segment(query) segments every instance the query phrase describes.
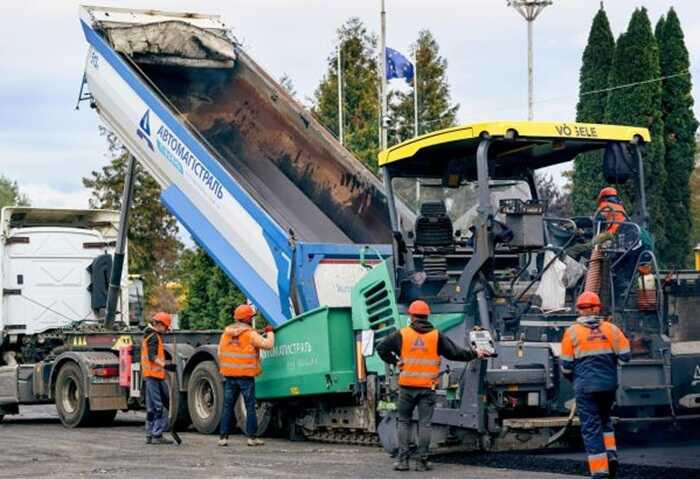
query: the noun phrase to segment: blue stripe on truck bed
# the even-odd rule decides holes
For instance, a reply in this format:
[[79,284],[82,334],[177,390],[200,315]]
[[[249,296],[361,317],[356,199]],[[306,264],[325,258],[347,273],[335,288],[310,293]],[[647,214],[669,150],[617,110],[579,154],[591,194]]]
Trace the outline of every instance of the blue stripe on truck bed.
[[[283,324],[288,318],[282,314],[283,308],[279,301],[286,301],[286,297],[280,298],[259,276],[218,231],[185,195],[177,186],[172,185],[161,192],[161,200],[171,213],[185,226],[193,237],[217,264],[237,285],[243,292],[260,310],[268,321],[277,326]],[[274,311],[269,310],[269,305],[278,305],[278,309]]]
[[147,105],[205,166],[210,171],[241,205],[261,226],[266,233],[274,242],[277,247],[291,256],[291,251],[287,235],[284,231],[226,171],[210,153],[174,116],[158,97],[132,70],[120,56],[111,48],[109,44],[86,24],[81,20],[82,26],[87,40],[109,63]]

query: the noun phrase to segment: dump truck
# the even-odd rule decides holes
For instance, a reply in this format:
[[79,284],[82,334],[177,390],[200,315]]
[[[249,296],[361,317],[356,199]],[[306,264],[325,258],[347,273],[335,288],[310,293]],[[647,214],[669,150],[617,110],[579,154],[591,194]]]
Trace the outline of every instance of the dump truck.
[[[321,304],[333,307],[349,304],[349,289],[363,271],[356,242],[379,243],[390,241],[391,231],[382,219],[388,209],[381,182],[347,151],[240,49],[218,17],[93,7],[81,7],[81,26],[90,45],[79,99],[87,100],[163,188],[162,201],[233,280],[243,289],[270,323],[277,324]],[[20,406],[55,403],[62,422],[69,427],[110,423],[118,411],[143,407],[139,358],[143,321],[139,279],[128,282],[126,240],[135,164],[132,157],[126,176],[122,211],[5,209],[2,218],[2,314],[0,318],[0,416],[18,413]],[[167,360],[176,364],[177,373],[169,375],[171,422],[180,427],[193,422],[198,431],[211,432],[219,423],[222,384],[215,363],[215,346],[221,331],[174,331],[165,336]]]

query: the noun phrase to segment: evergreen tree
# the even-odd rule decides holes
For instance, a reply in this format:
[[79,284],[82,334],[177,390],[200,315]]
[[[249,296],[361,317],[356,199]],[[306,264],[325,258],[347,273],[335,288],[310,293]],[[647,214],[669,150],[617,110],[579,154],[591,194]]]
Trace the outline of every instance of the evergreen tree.
[[662,18],[657,25],[656,34],[659,45],[661,74],[665,78],[662,83],[662,105],[664,126],[665,158],[665,167],[668,174],[665,191],[665,200],[669,208],[666,226],[669,248],[664,256],[668,263],[681,267],[685,264],[690,246],[690,237],[691,221],[689,181],[694,168],[695,136],[698,124],[693,112],[693,103],[691,77],[688,71],[690,67],[688,51],[685,45],[683,32],[676,12],[671,8],[668,13],[666,19]]
[[572,216],[572,212],[571,195],[568,190],[568,184],[561,188],[556,183],[552,175],[535,173],[535,184],[538,194],[539,199],[545,203],[546,215],[552,217],[567,218]]
[[[644,161],[645,182],[650,228],[655,237],[657,249],[663,262],[666,258],[668,243],[665,231],[667,211],[665,199],[666,171],[664,159],[663,123],[661,109],[661,83],[657,81],[649,81],[660,77],[660,67],[658,46],[645,8],[635,10],[630,21],[627,32],[619,37],[615,51],[610,77],[610,87],[637,83],[632,86],[611,90],[608,96],[606,115],[606,123],[645,127],[650,130],[651,142],[643,151]],[[638,194],[636,185],[631,181],[622,189],[628,213],[634,213],[637,209],[636,201]]]
[[29,198],[24,194],[20,192],[17,182],[12,181],[4,175],[0,175],[0,209],[6,206],[29,206]]
[[207,255],[202,249],[198,248],[193,251],[188,250],[183,256],[182,268],[184,286],[187,292],[187,298],[181,316],[181,328],[186,329],[221,329],[232,322],[232,309],[236,306],[245,302],[245,297],[228,278],[225,274]]
[[[411,48],[411,57],[417,64],[418,116],[418,135],[456,125],[456,116],[460,104],[452,104],[449,85],[447,79],[447,60],[439,54],[439,46],[435,38],[429,30],[422,30],[419,34],[417,41]],[[398,143],[414,136],[414,84],[412,83],[409,92],[394,92],[390,98],[390,116],[392,121],[393,131],[390,137],[389,144]]]
[[[337,43],[341,45],[344,131],[344,145],[374,171],[377,172],[377,155],[379,147],[379,89],[378,70],[376,58],[377,37],[369,33],[359,18],[351,18],[337,31],[338,37]],[[315,105],[312,111],[322,124],[338,137],[338,92],[337,49],[327,59],[328,70],[314,94]]]
[[[132,208],[129,220],[128,242],[129,273],[142,274],[144,281],[144,293],[147,300],[147,315],[157,309],[166,309],[168,304],[160,304],[156,301],[151,301],[154,289],[163,287],[166,282],[175,280],[175,271],[182,245],[177,237],[178,227],[176,219],[166,211],[160,203],[160,187],[150,175],[137,164]],[[106,136],[109,147],[110,162],[99,171],[93,171],[90,177],[82,178],[83,185],[91,190],[90,208],[120,209],[129,155],[113,133],[102,128],[102,134]]]
[[[604,122],[607,99],[607,94],[599,92],[607,88],[615,47],[615,43],[606,13],[601,6],[593,21],[584,54],[580,74],[579,97],[576,120],[580,122],[599,123]],[[589,215],[595,210],[597,193],[605,184],[602,169],[602,152],[593,152],[585,154],[578,155],[574,162],[571,199],[574,213],[578,215]]]
[[660,46],[661,39],[666,22],[666,18],[662,15],[659,19],[657,23],[654,31],[654,35],[657,40],[657,42],[659,45],[660,51],[660,55],[662,54],[661,51],[661,44]]

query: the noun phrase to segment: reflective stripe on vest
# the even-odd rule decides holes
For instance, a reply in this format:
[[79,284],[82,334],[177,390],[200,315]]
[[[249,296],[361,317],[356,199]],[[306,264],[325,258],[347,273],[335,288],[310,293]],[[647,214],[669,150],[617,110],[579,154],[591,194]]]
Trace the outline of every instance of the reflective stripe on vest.
[[[141,346],[141,365],[143,377],[149,377],[164,380],[166,375],[164,367],[160,365],[165,363],[165,355],[163,341],[162,337],[158,333],[153,333],[143,338]],[[156,361],[150,361],[148,357],[148,341],[154,334],[157,340],[157,346]]]
[[436,384],[440,370],[440,357],[437,353],[439,332],[435,329],[425,334],[419,333],[409,327],[405,327],[400,332],[402,339],[401,353],[400,358],[403,364],[399,378],[399,385],[408,387],[431,388]]
[[574,358],[578,359],[586,357],[616,353],[619,348],[614,344],[616,333],[610,323],[602,321],[597,328],[590,328],[580,324],[575,324],[571,326],[569,330],[573,347]]
[[234,336],[224,331],[221,337],[218,350],[219,370],[222,375],[228,377],[254,377],[259,375],[261,371],[260,367],[258,350],[253,346],[252,341],[251,330],[245,331],[238,336]]

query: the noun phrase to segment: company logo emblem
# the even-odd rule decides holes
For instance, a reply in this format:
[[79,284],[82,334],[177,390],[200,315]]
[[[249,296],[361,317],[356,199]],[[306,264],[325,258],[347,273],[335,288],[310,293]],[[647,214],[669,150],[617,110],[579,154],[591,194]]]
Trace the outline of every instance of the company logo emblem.
[[146,110],[145,114],[144,114],[139,123],[139,126],[137,130],[137,136],[146,142],[149,148],[153,151],[155,151],[150,137],[151,133],[150,128],[150,123],[149,116],[150,110]]
[[427,348],[422,338],[419,336],[413,343],[411,347],[412,352],[413,351],[418,350],[427,351]]
[[694,373],[693,377],[693,381],[691,383],[691,387],[693,387],[700,383],[700,364],[697,364]]
[[608,341],[608,340],[607,336],[598,328],[594,328],[596,329],[591,330],[589,335],[586,339],[586,341],[591,342],[597,342]]
[[150,110],[146,110],[139,123],[137,130],[137,136],[144,141],[152,151],[156,151],[175,168],[180,174],[184,175],[186,171],[199,181],[202,186],[207,189],[220,201],[223,197],[223,186],[199,159],[188,149],[186,145],[163,124],[154,126],[155,148],[152,140],[150,120]]

